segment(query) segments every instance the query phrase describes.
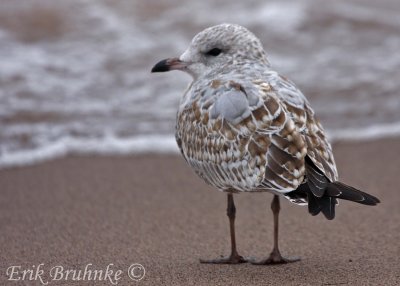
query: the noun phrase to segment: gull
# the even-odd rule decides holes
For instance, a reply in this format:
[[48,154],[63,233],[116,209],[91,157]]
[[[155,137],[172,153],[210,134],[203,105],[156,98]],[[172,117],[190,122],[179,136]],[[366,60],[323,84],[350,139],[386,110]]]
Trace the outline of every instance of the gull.
[[[176,129],[176,140],[183,157],[190,166],[206,183],[227,194],[227,213],[230,225],[231,251],[230,256],[208,260],[199,260],[203,263],[223,263],[234,264],[249,261],[254,264],[273,264],[297,261],[301,258],[286,258],[282,256],[278,246],[278,222],[281,195],[296,205],[308,205],[308,212],[314,216],[321,213],[330,221],[335,217],[335,208],[340,198],[366,205],[376,205],[380,199],[338,181],[338,174],[331,146],[327,139],[323,128],[306,98],[293,82],[272,69],[260,40],[246,28],[235,24],[221,24],[206,29],[195,36],[186,51],[179,57],[166,59],[159,62],[152,68],[152,72],[164,72],[174,70],[184,71],[192,76],[193,80],[181,98],[177,114]],[[236,247],[235,228],[236,210],[233,195],[242,192],[268,192],[274,194],[271,206],[274,224],[273,249],[269,256],[262,260],[247,259],[239,254]]]

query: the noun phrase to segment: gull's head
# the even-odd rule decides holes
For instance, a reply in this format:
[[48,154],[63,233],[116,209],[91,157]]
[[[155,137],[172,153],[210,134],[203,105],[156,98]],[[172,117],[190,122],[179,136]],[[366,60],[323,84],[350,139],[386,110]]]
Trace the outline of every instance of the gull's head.
[[260,41],[255,35],[245,28],[241,26],[233,24],[222,24],[205,29],[194,37],[186,51],[179,57],[166,59],[159,62],[153,67],[152,72],[163,72],[173,70],[179,70],[187,72],[195,79],[199,77],[221,69],[229,68],[229,66],[239,65],[245,63],[256,63],[268,65],[266,54]]

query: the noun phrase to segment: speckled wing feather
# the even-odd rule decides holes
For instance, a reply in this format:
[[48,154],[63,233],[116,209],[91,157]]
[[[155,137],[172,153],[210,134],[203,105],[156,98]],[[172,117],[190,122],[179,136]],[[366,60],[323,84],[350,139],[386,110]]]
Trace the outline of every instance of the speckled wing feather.
[[[330,174],[335,174],[336,169],[333,161],[326,163],[319,163],[320,156],[319,148],[323,148],[321,142],[327,144],[330,153],[330,147],[325,138],[314,129],[310,129],[308,119],[314,119],[312,111],[305,108],[308,104],[303,95],[289,82],[271,72],[266,79],[256,79],[250,82],[238,80],[233,81],[215,80],[211,81],[206,85],[192,86],[184,97],[178,114],[176,138],[182,153],[187,161],[197,173],[201,177],[208,183],[222,190],[237,191],[270,191],[278,193],[285,193],[294,190],[303,182],[305,173],[304,159],[308,152],[308,145],[314,141],[321,144],[310,147],[312,160],[316,160],[316,165]],[[312,139],[308,138],[310,130],[314,132]]]
[[295,123],[296,127],[302,135],[306,143],[307,151],[307,155],[321,172],[332,182],[337,181],[338,179],[338,174],[333,155],[332,148],[325,135],[325,131],[317,118],[304,95],[296,88],[295,84],[285,77],[278,75],[273,81],[272,85],[277,92],[277,96],[280,98],[288,113]]

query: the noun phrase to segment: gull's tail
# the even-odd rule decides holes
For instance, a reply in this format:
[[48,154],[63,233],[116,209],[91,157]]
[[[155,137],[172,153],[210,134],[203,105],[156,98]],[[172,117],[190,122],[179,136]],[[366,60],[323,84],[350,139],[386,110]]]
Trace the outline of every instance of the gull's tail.
[[308,203],[309,214],[316,215],[322,212],[327,219],[332,220],[335,216],[335,206],[337,203],[337,199],[342,199],[351,201],[366,205],[375,205],[381,201],[374,196],[366,193],[340,182],[330,182],[324,174],[314,165],[310,159],[306,157],[306,181],[298,187],[295,191],[285,194],[286,197],[291,198],[304,198]]

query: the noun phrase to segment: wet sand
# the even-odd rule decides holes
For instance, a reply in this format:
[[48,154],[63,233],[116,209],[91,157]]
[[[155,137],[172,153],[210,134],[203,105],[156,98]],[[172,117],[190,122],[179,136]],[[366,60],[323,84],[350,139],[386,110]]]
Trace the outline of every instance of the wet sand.
[[[0,264],[2,285],[25,285],[21,282],[7,281],[6,270],[10,265],[21,265],[23,269],[43,264],[43,279],[49,279],[49,285],[93,285],[91,281],[50,281],[49,272],[52,267],[60,265],[67,269],[84,269],[89,262],[96,269],[105,269],[108,264],[113,263],[112,270],[122,269],[118,285],[365,285],[398,285],[400,281],[400,193],[398,184],[400,160],[399,151],[400,139],[388,139],[364,143],[337,143],[334,148],[341,180],[379,197],[383,203],[374,208],[343,201],[337,209],[335,221],[328,221],[321,215],[313,217],[307,213],[307,209],[282,200],[280,244],[283,255],[302,257],[302,261],[293,264],[273,266],[233,265],[204,265],[199,263],[199,258],[212,258],[229,252],[228,222],[225,213],[226,197],[205,184],[193,174],[179,155],[148,155],[125,157],[70,157],[40,164],[35,166],[0,171],[1,196],[0,201]],[[237,233],[238,249],[242,255],[261,257],[268,254],[272,246],[272,216],[269,206],[272,195],[265,194],[242,194],[235,196],[237,211]],[[141,263],[146,269],[145,277],[140,282],[132,282],[127,275],[127,269],[133,263]],[[39,281],[25,281],[26,285],[40,285]],[[112,285],[109,281],[98,281],[95,285]]]

